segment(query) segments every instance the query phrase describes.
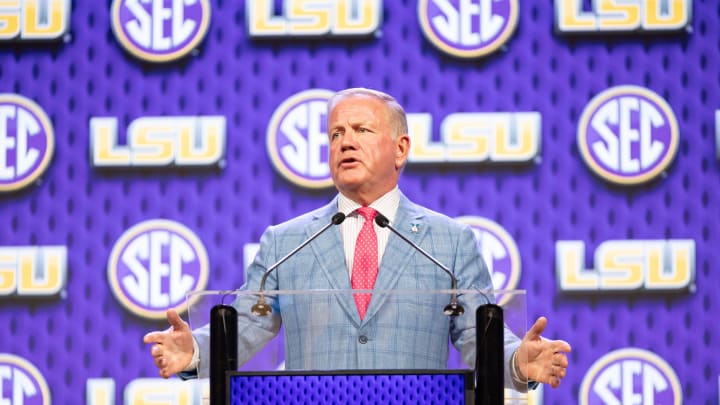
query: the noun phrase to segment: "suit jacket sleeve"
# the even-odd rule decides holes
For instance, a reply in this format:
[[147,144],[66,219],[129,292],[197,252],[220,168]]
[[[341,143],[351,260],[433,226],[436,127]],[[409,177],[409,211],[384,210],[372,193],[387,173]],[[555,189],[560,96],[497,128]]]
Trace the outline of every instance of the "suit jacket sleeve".
[[[251,313],[251,307],[256,303],[257,297],[253,295],[240,294],[233,303],[238,313],[238,365],[242,365],[253,357],[263,347],[279,333],[281,321],[274,297],[266,296],[267,303],[273,306],[273,311],[271,315],[264,317],[256,316]],[[275,249],[276,239],[274,227],[269,227],[261,238],[260,249],[255,259],[249,267],[247,273],[247,279],[245,283],[239,290],[243,291],[258,291],[262,277],[266,269],[276,261]],[[209,377],[210,354],[209,349],[209,324],[193,331],[193,336],[197,342],[200,349],[200,361],[198,367],[198,377],[203,378]],[[277,279],[271,274],[266,281],[265,290],[270,291],[277,289]]]
[[[458,288],[463,289],[487,291],[493,291],[492,280],[488,269],[478,250],[477,242],[470,227],[465,226],[460,235],[457,247],[453,269],[458,281]],[[460,351],[463,361],[471,367],[475,367],[476,351],[475,311],[471,310],[483,304],[496,301],[494,296],[489,296],[484,299],[479,294],[472,297],[459,296],[458,298],[461,304],[465,307],[466,311],[464,315],[458,317],[451,322],[451,338],[455,347]],[[527,390],[527,385],[519,384],[513,380],[510,370],[510,364],[513,354],[520,345],[520,340],[505,324],[504,337],[504,379],[506,387],[523,392]]]

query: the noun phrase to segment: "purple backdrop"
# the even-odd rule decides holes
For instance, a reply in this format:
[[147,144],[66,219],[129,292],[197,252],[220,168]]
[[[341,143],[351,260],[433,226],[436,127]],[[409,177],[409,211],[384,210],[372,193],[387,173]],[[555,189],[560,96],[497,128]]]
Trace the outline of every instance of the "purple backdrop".
[[[719,6],[713,1],[693,1],[692,30],[669,34],[560,35],[553,28],[554,8],[549,2],[522,1],[515,31],[499,51],[480,59],[463,59],[444,53],[425,38],[418,21],[417,6],[413,1],[384,1],[379,32],[371,37],[251,39],[247,34],[245,2],[214,0],[208,33],[194,53],[174,62],[158,64],[143,61],[123,49],[113,33],[110,1],[73,1],[68,36],[57,42],[0,41],[0,93],[21,95],[36,102],[46,112],[55,130],[55,154],[39,181],[18,191],[0,193],[0,246],[66,246],[68,275],[62,294],[50,297],[0,296],[0,353],[18,356],[33,364],[45,378],[55,403],[83,404],[88,378],[113,378],[118,396],[133,379],[157,376],[142,337],[147,331],[166,327],[162,321],[146,319],[124,308],[111,290],[106,268],[115,242],[133,225],[160,217],[183,224],[203,242],[210,263],[206,289],[234,288],[242,284],[243,245],[256,242],[265,228],[323,204],[335,194],[332,189],[308,189],[291,183],[274,169],[266,148],[266,129],[276,108],[289,97],[306,90],[362,86],[380,89],[396,96],[409,113],[431,113],[434,134],[439,134],[441,119],[456,112],[540,112],[542,119],[540,158],[525,164],[452,163],[408,165],[400,187],[412,200],[453,217],[469,215],[485,217],[505,227],[519,248],[523,271],[517,287],[528,290],[528,319],[545,314],[550,319],[546,337],[567,339],[573,345],[568,376],[559,389],[544,388],[544,404],[577,404],[585,375],[603,355],[629,347],[644,349],[665,360],[678,376],[685,404],[717,404],[720,351],[715,349],[720,335],[714,315],[720,311],[718,266],[720,239],[720,169],[715,151],[715,111],[720,105]],[[663,98],[675,114],[680,132],[677,155],[661,176],[643,185],[616,186],[592,173],[578,151],[577,125],[584,108],[596,94],[616,85],[641,85]],[[694,239],[696,279],[691,290],[665,294],[561,294],[556,283],[555,242],[565,240],[585,241],[585,267],[593,267],[592,254],[603,241],[628,239]],[[132,120],[148,116],[217,115],[226,117],[226,153],[222,166],[210,168],[168,168],[98,169],[90,165],[90,118],[117,117],[121,143]]]

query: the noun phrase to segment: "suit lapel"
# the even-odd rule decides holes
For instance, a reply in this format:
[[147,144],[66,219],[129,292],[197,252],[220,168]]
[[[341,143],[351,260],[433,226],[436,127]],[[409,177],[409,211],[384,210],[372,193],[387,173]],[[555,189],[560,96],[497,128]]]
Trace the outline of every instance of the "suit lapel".
[[[340,226],[332,226],[316,239],[316,243],[310,244],[317,259],[320,270],[327,279],[332,290],[343,290],[347,291],[351,289],[351,284],[345,256]],[[331,203],[317,211],[305,230],[308,237],[331,222],[331,218],[337,211],[337,197]],[[341,307],[356,324],[361,323],[353,296],[345,292],[338,297]]]
[[[411,255],[418,253],[412,246],[398,236],[391,232],[381,263],[374,289],[379,290],[394,290],[399,279],[405,271]],[[428,231],[423,212],[414,204],[402,194],[395,220],[390,224],[400,233],[417,244],[421,242]],[[373,296],[365,318],[366,321],[373,316],[387,299],[387,294],[379,294]]]

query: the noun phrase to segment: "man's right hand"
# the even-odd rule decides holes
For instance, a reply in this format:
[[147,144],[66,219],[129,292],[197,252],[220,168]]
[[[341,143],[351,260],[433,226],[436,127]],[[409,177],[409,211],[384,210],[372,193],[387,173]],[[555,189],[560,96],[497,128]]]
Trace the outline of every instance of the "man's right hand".
[[191,331],[188,324],[181,319],[176,310],[169,309],[166,316],[171,327],[164,331],[150,332],[144,336],[143,341],[148,344],[152,343],[151,352],[154,359],[155,366],[158,367],[160,376],[167,378],[174,374],[184,371],[191,363],[193,356],[193,339]]

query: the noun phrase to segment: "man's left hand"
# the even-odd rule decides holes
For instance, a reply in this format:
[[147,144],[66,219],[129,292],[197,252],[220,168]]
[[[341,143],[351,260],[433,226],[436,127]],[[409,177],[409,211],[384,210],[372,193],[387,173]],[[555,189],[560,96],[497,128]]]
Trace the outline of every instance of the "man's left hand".
[[568,360],[566,354],[571,351],[571,346],[566,342],[562,340],[547,340],[541,336],[547,325],[547,319],[544,317],[540,317],[526,334],[523,339],[518,349],[515,359],[516,365],[522,375],[520,377],[532,381],[549,384],[554,388],[558,387],[562,379],[566,376],[566,372],[568,365]]

